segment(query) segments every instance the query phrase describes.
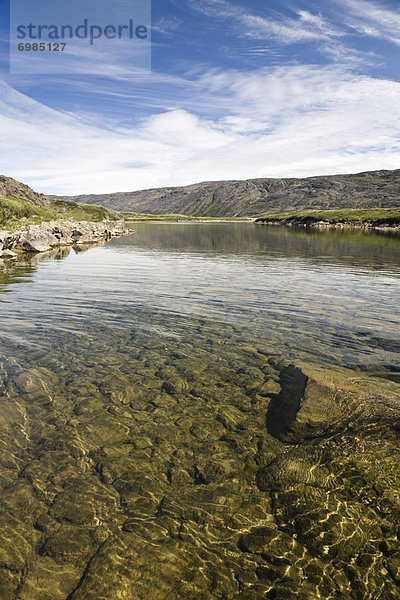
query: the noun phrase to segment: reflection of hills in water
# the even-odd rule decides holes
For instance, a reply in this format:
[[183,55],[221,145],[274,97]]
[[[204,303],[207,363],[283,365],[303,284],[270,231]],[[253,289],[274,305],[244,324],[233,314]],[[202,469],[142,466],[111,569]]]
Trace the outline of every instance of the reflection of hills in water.
[[291,229],[285,227],[238,223],[188,224],[140,224],[135,224],[136,233],[131,236],[113,239],[109,245],[111,249],[134,245],[143,248],[174,252],[191,252],[208,255],[244,255],[248,258],[282,257],[303,258],[323,262],[380,269],[395,268],[400,266],[400,235],[368,231],[311,230]]
[[[40,264],[50,261],[62,260],[68,257],[72,250],[76,254],[88,251],[94,244],[82,244],[73,248],[69,247],[61,247],[42,253],[23,253],[18,256],[11,259],[0,259],[0,293],[9,292],[8,285],[19,283],[24,283],[30,280]],[[96,242],[96,246],[102,246],[104,242]],[[0,302],[5,301],[0,294]]]
[[[0,296],[3,303],[12,299],[13,304],[3,308],[0,323],[5,337],[27,339],[26,327],[54,327],[62,330],[84,327],[87,319],[98,319],[103,323],[129,327],[133,323],[143,331],[154,332],[155,320],[161,316],[165,335],[181,324],[188,329],[193,318],[203,318],[211,332],[215,324],[228,323],[261,339],[269,354],[284,355],[287,359],[364,369],[398,378],[398,347],[399,343],[397,290],[400,244],[399,238],[367,232],[311,232],[243,223],[214,224],[139,224],[135,234],[113,240],[101,248],[96,247],[84,256],[79,256],[85,248],[73,251],[67,248],[39,255],[26,255],[17,261],[8,261],[1,288],[15,293]],[[6,284],[23,282],[30,277],[30,289]],[[31,276],[38,266],[38,277]],[[70,255],[67,261],[57,260]]]
[[[10,259],[0,259],[0,292],[8,292],[7,286],[11,284],[20,283],[24,283],[30,280],[36,271],[39,264],[46,261],[55,260],[61,260],[65,258],[69,255],[71,249],[68,247],[60,248],[41,254],[24,253],[16,258]],[[0,302],[5,300],[0,295]]]

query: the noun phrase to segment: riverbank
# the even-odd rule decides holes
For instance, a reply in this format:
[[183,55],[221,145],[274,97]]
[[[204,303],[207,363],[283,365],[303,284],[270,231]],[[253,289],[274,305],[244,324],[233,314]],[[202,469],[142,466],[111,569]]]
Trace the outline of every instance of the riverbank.
[[38,225],[27,225],[24,229],[15,231],[0,231],[0,258],[11,258],[21,253],[28,252],[34,253],[45,252],[61,246],[72,246],[76,244],[89,244],[113,237],[126,234],[132,232],[126,226],[124,220],[113,221],[106,220],[99,222],[52,221],[42,223]]
[[252,217],[216,217],[208,216],[198,217],[189,215],[173,214],[172,213],[160,214],[122,213],[126,222],[135,223],[143,223],[141,222],[156,223],[160,222],[163,223],[184,223],[182,222],[217,223],[244,222],[251,222],[255,219]]
[[322,228],[349,229],[371,229],[387,231],[400,231],[400,208],[391,208],[389,209],[369,209],[323,210],[308,210],[295,212],[275,214],[257,218],[254,222],[269,225],[283,225],[287,227]]

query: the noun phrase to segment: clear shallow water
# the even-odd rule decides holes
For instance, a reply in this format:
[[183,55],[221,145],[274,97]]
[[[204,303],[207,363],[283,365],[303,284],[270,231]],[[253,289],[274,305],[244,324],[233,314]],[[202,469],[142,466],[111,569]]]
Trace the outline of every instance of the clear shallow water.
[[[293,231],[250,224],[139,225],[136,233],[84,251],[65,249],[2,264],[0,279],[0,597],[5,600],[256,600],[267,598],[290,600],[390,600],[400,598],[400,418],[398,380],[400,333],[398,315],[400,243],[396,237],[359,233]],[[331,381],[327,366],[339,369],[341,379]],[[309,367],[309,378],[291,364]],[[375,374],[389,376],[392,383],[370,377]]]
[[155,325],[161,335],[174,335],[180,327],[191,329],[191,320],[205,319],[211,328],[227,323],[256,338],[269,351],[289,359],[374,369],[386,365],[389,370],[399,365],[400,329],[399,321],[400,273],[400,238],[355,232],[306,232],[249,224],[180,224],[176,225],[138,224],[136,234],[114,240],[87,253],[71,253],[65,260],[38,261],[38,267],[25,275],[21,272],[22,284],[4,286],[9,293],[2,296],[0,327],[4,336],[26,338],[28,330],[50,327],[85,333],[84,322],[89,321],[100,322],[106,327],[137,327],[150,333]]

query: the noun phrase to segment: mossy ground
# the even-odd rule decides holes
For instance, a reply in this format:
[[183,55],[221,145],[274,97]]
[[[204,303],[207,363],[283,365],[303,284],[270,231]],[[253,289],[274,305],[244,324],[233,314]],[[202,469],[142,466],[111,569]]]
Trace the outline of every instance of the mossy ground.
[[305,223],[314,223],[322,221],[333,224],[338,223],[348,223],[352,224],[365,223],[373,225],[400,225],[400,207],[398,208],[360,209],[330,210],[307,210],[296,212],[289,212],[270,215],[259,217],[255,222],[261,222],[265,221],[274,222],[293,220],[299,221]]
[[114,212],[99,206],[79,204],[75,202],[55,199],[51,199],[49,204],[42,206],[36,205],[20,198],[0,196],[0,227],[10,230],[18,229],[20,227],[29,224],[39,224],[43,222],[62,219],[65,220],[69,219],[79,221],[90,221],[97,222],[105,219],[118,220],[118,215]]

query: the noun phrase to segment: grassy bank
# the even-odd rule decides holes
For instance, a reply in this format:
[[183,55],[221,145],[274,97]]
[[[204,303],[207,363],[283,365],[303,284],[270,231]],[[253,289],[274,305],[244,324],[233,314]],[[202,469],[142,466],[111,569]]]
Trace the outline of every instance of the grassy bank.
[[124,218],[127,223],[150,222],[213,222],[225,221],[240,222],[250,220],[250,218],[242,217],[196,217],[188,215],[172,214],[151,214],[129,213],[124,213]]
[[0,227],[9,230],[17,229],[28,224],[39,224],[43,222],[55,220],[69,220],[98,222],[104,219],[114,220],[118,220],[118,215],[112,211],[96,205],[86,205],[80,204],[70,201],[51,199],[50,203],[42,206],[30,203],[23,199],[12,197],[0,196]]
[[400,208],[380,208],[378,209],[355,209],[333,210],[307,210],[296,212],[281,213],[259,217],[256,222],[284,223],[291,224],[297,223],[306,225],[320,222],[324,222],[330,224],[341,224],[360,225],[364,224],[372,226],[400,226]]

